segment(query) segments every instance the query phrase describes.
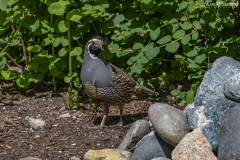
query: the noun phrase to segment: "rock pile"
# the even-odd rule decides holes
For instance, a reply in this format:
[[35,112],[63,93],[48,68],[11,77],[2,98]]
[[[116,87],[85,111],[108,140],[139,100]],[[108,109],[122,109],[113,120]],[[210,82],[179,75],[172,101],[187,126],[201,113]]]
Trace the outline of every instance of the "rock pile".
[[111,159],[112,156],[116,159],[129,160],[205,160],[222,160],[239,159],[240,155],[240,149],[239,145],[240,141],[240,117],[238,116],[240,113],[240,84],[240,63],[229,57],[221,57],[215,61],[211,69],[205,75],[197,92],[194,102],[186,107],[184,111],[179,110],[166,104],[156,103],[150,106],[148,113],[154,131],[150,132],[149,123],[143,120],[136,121],[131,128],[120,145],[117,149],[91,150],[86,153],[83,160]]

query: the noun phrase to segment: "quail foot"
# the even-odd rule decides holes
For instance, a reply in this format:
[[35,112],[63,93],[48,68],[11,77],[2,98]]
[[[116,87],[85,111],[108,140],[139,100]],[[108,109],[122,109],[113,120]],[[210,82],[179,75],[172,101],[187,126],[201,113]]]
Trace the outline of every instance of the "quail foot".
[[109,112],[109,106],[118,106],[120,111],[120,121],[118,125],[121,126],[123,125],[123,120],[122,116],[123,112],[123,106],[130,100],[131,96],[141,93],[158,94],[158,93],[141,85],[135,81],[132,77],[125,72],[114,65],[106,61],[101,53],[102,49],[102,45],[108,43],[108,39],[104,37],[104,38],[99,36],[95,36],[88,41],[85,47],[84,52],[84,57],[80,77],[85,91],[88,96],[95,102],[99,104],[103,109],[103,118],[101,124],[96,128],[101,128],[105,126],[106,119]]

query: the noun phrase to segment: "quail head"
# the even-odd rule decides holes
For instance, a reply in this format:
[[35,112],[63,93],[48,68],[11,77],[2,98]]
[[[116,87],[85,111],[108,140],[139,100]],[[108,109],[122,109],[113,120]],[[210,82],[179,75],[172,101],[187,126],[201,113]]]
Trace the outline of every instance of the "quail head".
[[136,82],[132,77],[122,70],[110,63],[106,61],[101,53],[102,49],[102,45],[108,43],[108,38],[103,38],[99,36],[95,36],[88,41],[85,47],[84,53],[84,57],[82,66],[81,71],[81,80],[86,93],[92,100],[99,104],[103,107],[103,113],[104,115],[101,123],[99,127],[104,127],[109,110],[109,106],[118,106],[120,111],[120,120],[119,125],[122,126],[123,124],[122,114],[123,112],[123,106],[130,100],[131,96],[136,94],[141,93],[157,94],[158,93],[145,87]]

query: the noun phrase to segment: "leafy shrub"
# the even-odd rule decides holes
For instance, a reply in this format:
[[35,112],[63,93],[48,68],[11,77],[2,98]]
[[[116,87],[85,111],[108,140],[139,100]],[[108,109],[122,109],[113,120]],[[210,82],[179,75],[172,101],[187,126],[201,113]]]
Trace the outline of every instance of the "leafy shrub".
[[[178,92],[174,89],[171,93],[178,98],[183,100],[182,103],[189,103],[193,100],[194,94],[205,72],[211,67],[211,63],[217,58],[224,55],[232,57],[239,60],[240,35],[239,30],[240,26],[239,21],[239,5],[237,7],[229,7],[217,6],[221,1],[204,2],[204,0],[189,1],[177,0],[164,1],[152,0],[75,0],[58,1],[50,0],[2,0],[0,3],[0,35],[1,33],[0,44],[1,49],[0,56],[0,78],[7,80],[12,79],[16,79],[17,84],[23,88],[27,88],[31,82],[37,83],[45,77],[53,77],[54,87],[56,91],[55,80],[63,80],[70,85],[70,97],[78,92],[81,88],[79,81],[79,69],[83,60],[83,53],[84,47],[87,41],[91,37],[98,34],[107,36],[111,42],[103,52],[105,58],[125,70],[139,82],[145,85],[151,86],[162,81],[171,83],[180,81],[187,82],[191,85],[188,92]],[[18,67],[17,71],[7,65],[13,66],[14,65]],[[77,89],[72,91],[72,82]]]

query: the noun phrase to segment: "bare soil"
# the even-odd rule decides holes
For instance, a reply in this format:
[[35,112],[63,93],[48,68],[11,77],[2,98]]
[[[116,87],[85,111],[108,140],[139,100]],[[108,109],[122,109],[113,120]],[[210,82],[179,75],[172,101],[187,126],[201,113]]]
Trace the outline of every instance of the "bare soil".
[[[52,94],[51,87],[53,86],[46,83],[36,84],[29,89],[25,90],[18,88],[14,82],[6,83],[0,82],[0,160],[16,160],[31,156],[43,159],[44,160],[67,160],[74,156],[78,156],[82,160],[85,153],[91,149],[117,148],[123,139],[131,125],[138,119],[144,119],[148,120],[148,116],[147,112],[150,105],[156,102],[163,102],[179,108],[174,98],[166,94],[162,94],[159,96],[147,97],[144,95],[140,97],[136,97],[124,106],[124,127],[120,128],[115,126],[119,120],[119,111],[117,107],[111,107],[109,115],[106,124],[108,126],[102,129],[94,130],[88,127],[100,124],[102,117],[101,107],[95,114],[93,109],[89,111],[89,100],[83,91],[81,91],[80,108],[78,110],[76,106],[71,110],[67,110],[64,112],[60,113],[59,109],[66,105],[62,102],[67,99],[67,87],[60,87],[57,94]],[[36,131],[29,126],[28,119],[30,117],[43,119],[46,123],[46,129],[42,131]]]

